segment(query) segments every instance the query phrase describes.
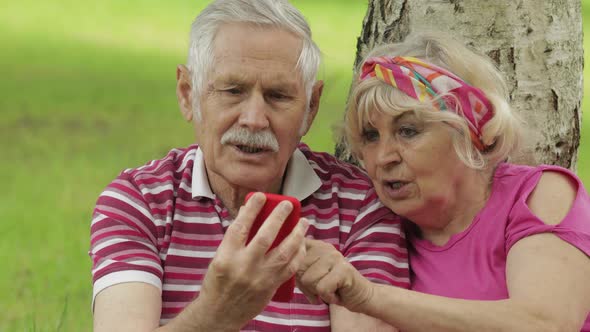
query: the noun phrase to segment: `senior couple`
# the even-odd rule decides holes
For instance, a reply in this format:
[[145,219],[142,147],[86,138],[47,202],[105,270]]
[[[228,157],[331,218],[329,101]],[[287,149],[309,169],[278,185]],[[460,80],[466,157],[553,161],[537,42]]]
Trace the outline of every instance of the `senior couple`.
[[[324,83],[315,80],[321,58],[303,15],[285,0],[216,0],[203,10],[193,23],[187,66],[178,66],[176,91],[181,113],[194,126],[196,145],[171,151],[163,158],[121,173],[99,197],[92,219],[90,256],[92,256],[94,331],[590,331],[590,257],[590,200],[579,179],[568,170],[553,166],[519,166],[505,162],[521,140],[519,123],[510,108],[503,79],[490,60],[445,37],[420,35],[372,50],[361,64],[347,110],[343,131],[351,151],[361,162],[364,171],[326,154],[314,152],[300,142],[316,116]],[[288,203],[280,203],[248,244],[249,230],[266,197],[259,193],[243,204],[247,192],[282,193],[297,198],[302,204],[300,223],[278,247],[268,250],[280,226],[293,207]],[[295,274],[298,286],[290,303],[270,301],[277,288]]]

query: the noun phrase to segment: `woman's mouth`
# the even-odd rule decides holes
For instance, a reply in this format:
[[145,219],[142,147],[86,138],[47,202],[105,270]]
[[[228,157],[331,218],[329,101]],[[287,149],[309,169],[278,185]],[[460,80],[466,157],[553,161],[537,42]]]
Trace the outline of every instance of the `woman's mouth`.
[[407,182],[399,181],[390,181],[386,182],[388,186],[392,188],[394,190],[398,190],[400,189],[407,184]]
[[394,190],[398,190],[405,186],[407,183],[408,182],[400,181],[386,181],[386,185],[390,187],[390,188]]
[[392,181],[384,181],[383,183],[384,193],[388,196],[393,199],[403,199],[408,197],[411,195],[411,191],[410,182],[397,180]]

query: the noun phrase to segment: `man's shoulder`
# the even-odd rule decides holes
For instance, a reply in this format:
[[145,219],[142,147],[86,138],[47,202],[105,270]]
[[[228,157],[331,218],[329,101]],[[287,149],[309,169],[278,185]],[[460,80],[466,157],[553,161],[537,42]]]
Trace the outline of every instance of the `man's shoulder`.
[[[314,205],[322,209],[329,207],[334,207],[334,199],[338,200],[338,204],[340,223],[354,225],[354,229],[350,232],[355,232],[375,223],[391,222],[394,227],[399,228],[399,217],[381,203],[369,177],[365,171],[359,167],[341,160],[328,153],[312,151],[308,146],[302,143],[298,146],[322,182],[322,187],[314,195],[312,200],[306,201],[307,205]],[[312,208],[307,211],[314,211]]]
[[169,198],[170,194],[173,195],[182,187],[182,183],[188,183],[189,187],[192,177],[192,172],[196,149],[198,149],[198,145],[192,145],[185,148],[176,148],[172,149],[162,158],[153,160],[139,167],[125,169],[117,177],[107,188],[117,187],[126,188],[125,190],[131,192],[135,192],[148,201],[152,199],[161,200],[159,199]]
[[371,182],[364,170],[357,166],[339,159],[330,153],[313,151],[306,144],[301,143],[298,148],[302,152],[316,172],[317,175],[324,181],[331,179],[339,178],[369,183]]
[[152,160],[141,166],[133,168],[129,168],[122,171],[118,177],[118,180],[123,180],[131,182],[136,186],[141,187],[146,185],[151,187],[155,185],[163,186],[169,183],[178,184],[182,178],[191,177],[195,153],[198,148],[198,145],[193,145],[183,148],[172,148],[163,158]]
[[198,146],[190,146],[186,148],[172,149],[162,158],[150,161],[142,166],[124,170],[104,189],[97,200],[96,209],[118,210],[135,211],[137,215],[143,215],[149,219],[151,213],[146,210],[151,203],[156,203],[171,202],[177,197],[190,195],[186,188],[190,187],[190,182],[192,178],[192,168],[195,152]]

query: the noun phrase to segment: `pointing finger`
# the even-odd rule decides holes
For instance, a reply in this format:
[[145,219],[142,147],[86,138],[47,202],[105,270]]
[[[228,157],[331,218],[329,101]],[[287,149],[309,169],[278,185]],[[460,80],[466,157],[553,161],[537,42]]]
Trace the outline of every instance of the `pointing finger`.
[[256,193],[249,198],[245,205],[241,207],[236,218],[228,228],[219,249],[227,247],[234,250],[244,246],[248,238],[249,233],[255,220],[257,215],[265,204],[266,198],[263,193]]

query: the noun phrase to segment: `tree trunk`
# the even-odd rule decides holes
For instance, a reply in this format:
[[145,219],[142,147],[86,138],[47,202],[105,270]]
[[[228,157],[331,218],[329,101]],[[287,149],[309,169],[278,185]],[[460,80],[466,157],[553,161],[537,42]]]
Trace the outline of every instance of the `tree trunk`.
[[[452,35],[458,35],[470,45],[485,53],[494,60],[507,79],[512,106],[524,119],[529,129],[526,134],[532,155],[517,157],[515,162],[555,164],[575,170],[580,136],[583,62],[581,4],[579,0],[496,0],[492,1],[466,0],[429,1],[425,0],[369,0],[369,5],[357,46],[356,66],[371,48],[382,43],[402,41],[411,31],[445,31]],[[336,153],[343,159],[351,159],[342,154],[343,146],[339,145]]]

